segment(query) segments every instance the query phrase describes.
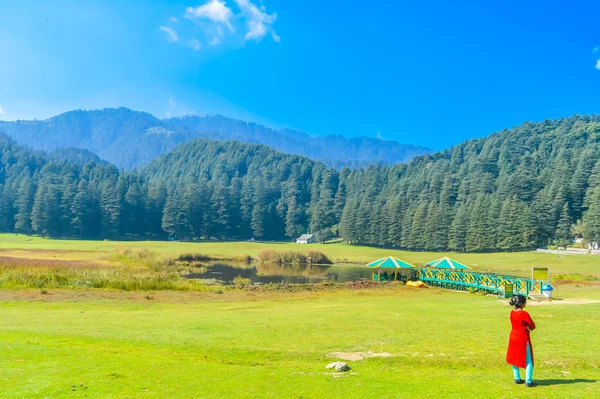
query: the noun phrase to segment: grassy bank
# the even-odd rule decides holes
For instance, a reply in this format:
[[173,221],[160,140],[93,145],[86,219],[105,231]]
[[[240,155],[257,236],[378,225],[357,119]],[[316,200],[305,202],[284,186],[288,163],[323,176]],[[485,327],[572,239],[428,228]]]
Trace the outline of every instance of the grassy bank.
[[295,251],[279,251],[272,249],[263,249],[257,254],[256,259],[258,262],[267,263],[301,265],[305,264],[326,265],[334,264],[326,255],[319,251],[311,250],[305,252]]
[[[98,299],[87,297],[55,299],[61,291],[32,300],[0,300],[0,338],[2,345],[0,388],[3,398],[85,397],[92,398],[277,398],[503,398],[518,397],[539,398],[592,398],[600,389],[600,371],[596,351],[580,349],[583,341],[589,349],[599,347],[600,308],[597,304],[533,306],[529,309],[539,328],[532,334],[536,357],[535,377],[541,386],[530,390],[513,384],[511,370],[504,362],[509,326],[507,305],[494,298],[431,289],[421,290],[397,287],[380,290],[309,292],[287,294],[227,292],[221,295],[196,293],[171,293],[165,301],[132,298]],[[329,362],[345,358],[352,368],[349,373],[337,374],[324,369]],[[388,356],[357,360],[369,352]]]
[[0,256],[0,289],[29,288],[86,288],[117,289],[129,291],[152,290],[199,291],[208,290],[207,285],[199,281],[186,279],[185,275],[190,272],[200,272],[205,269],[200,263],[185,261],[178,261],[167,256],[160,255],[148,249],[134,250],[125,248],[102,258],[109,264],[77,260],[43,259]]

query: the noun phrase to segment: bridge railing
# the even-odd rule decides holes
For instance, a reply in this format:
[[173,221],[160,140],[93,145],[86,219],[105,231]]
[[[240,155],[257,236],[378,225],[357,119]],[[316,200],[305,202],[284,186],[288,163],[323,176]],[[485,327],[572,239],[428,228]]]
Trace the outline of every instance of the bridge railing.
[[536,292],[541,293],[541,282],[525,278],[463,271],[457,271],[446,269],[439,269],[423,268],[415,270],[415,277],[429,285],[458,290],[464,290],[475,289],[496,294],[504,294],[507,284],[512,284],[514,294],[529,295],[530,292]]

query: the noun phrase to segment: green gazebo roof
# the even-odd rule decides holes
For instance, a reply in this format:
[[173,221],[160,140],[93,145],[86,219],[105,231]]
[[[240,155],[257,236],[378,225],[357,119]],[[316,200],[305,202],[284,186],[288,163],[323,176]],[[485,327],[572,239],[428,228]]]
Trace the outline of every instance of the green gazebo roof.
[[391,256],[388,256],[367,264],[368,267],[377,268],[392,268],[409,269],[416,267],[406,262]]
[[425,265],[425,267],[429,267],[443,269],[470,269],[469,267],[459,262],[447,257],[445,257],[430,262]]

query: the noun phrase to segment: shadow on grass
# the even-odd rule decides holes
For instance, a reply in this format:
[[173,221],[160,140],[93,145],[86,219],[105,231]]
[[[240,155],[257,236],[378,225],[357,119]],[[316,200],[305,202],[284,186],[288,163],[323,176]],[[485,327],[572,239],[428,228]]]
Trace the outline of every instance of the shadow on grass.
[[544,386],[561,385],[581,383],[596,383],[597,381],[598,380],[584,379],[576,378],[578,379],[555,379],[537,380],[536,382],[538,386]]

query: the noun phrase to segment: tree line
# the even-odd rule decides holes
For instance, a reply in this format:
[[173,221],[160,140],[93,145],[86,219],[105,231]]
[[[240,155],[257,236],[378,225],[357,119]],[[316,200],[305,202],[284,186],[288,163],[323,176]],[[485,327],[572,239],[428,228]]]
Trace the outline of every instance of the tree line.
[[323,240],[339,236],[349,243],[415,250],[449,250],[473,252],[526,250],[551,243],[564,245],[577,235],[592,241],[600,241],[600,118],[596,116],[576,116],[558,120],[530,123],[480,139],[471,140],[444,151],[420,157],[406,164],[337,170],[303,157],[281,153],[261,145],[197,140],[182,144],[138,171],[123,173],[113,166],[90,162],[82,166],[68,161],[58,161],[20,146],[6,137],[0,138],[0,230],[57,237],[105,238],[247,239],[252,238],[266,240],[292,239],[303,233],[314,232]]

